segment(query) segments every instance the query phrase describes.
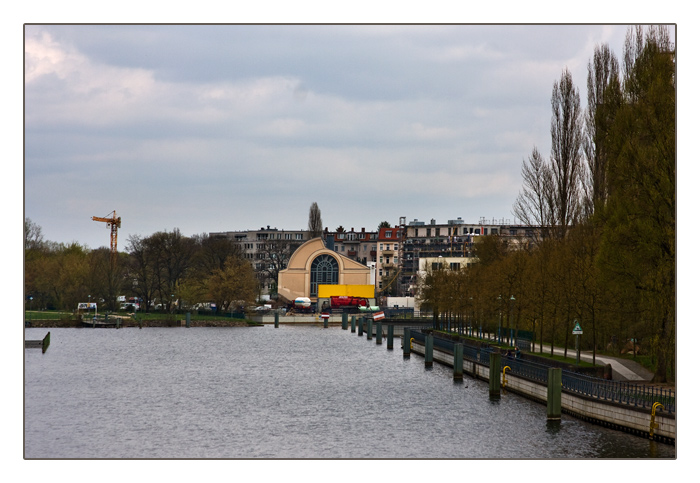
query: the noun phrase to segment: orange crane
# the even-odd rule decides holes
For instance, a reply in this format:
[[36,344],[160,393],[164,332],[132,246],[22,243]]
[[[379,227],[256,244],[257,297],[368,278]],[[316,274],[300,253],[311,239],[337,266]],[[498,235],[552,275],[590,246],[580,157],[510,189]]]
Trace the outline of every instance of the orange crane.
[[108,228],[111,228],[110,245],[110,257],[111,267],[114,268],[116,263],[117,251],[117,231],[121,226],[121,217],[117,217],[115,210],[111,214],[111,218],[105,217],[97,217],[93,216],[92,219],[94,221],[106,222]]

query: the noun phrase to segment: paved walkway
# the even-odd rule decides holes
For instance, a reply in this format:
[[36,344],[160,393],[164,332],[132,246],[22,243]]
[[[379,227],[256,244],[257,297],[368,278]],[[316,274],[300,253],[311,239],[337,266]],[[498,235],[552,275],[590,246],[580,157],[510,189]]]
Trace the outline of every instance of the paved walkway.
[[[653,374],[637,362],[628,359],[606,356],[602,356],[596,353],[596,364],[610,364],[613,372],[613,380],[632,381],[652,381]],[[588,351],[581,351],[581,360],[588,362],[592,362],[593,358],[592,352]],[[567,350],[567,357],[575,357],[577,352],[573,349]],[[561,355],[564,355],[564,349],[555,347],[554,352]]]

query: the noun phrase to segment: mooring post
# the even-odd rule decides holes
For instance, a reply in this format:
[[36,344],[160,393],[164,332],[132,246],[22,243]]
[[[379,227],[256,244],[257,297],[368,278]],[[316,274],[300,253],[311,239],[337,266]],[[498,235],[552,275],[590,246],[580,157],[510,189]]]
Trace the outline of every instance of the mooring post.
[[376,327],[376,344],[381,346],[383,337],[382,328],[381,322],[377,322]]
[[351,318],[351,333],[355,333],[356,331],[356,316],[353,315]]
[[373,323],[372,325],[373,319],[372,317],[368,317],[367,320],[367,340],[371,340],[373,335],[372,333],[373,329]]
[[387,328],[387,349],[389,350],[393,350],[394,327],[394,325],[393,324],[389,324]]
[[454,358],[453,369],[454,367],[454,380],[463,380],[463,344],[459,343],[455,343],[453,348]]
[[279,328],[279,313],[277,310],[274,315],[274,326],[275,328]]
[[406,327],[404,327],[403,346],[403,353],[404,357],[410,357],[411,348],[410,335],[410,328]]
[[548,368],[547,401],[547,420],[561,420],[561,398],[562,376],[562,368]]
[[189,328],[190,328],[191,324],[191,316],[190,312],[187,312],[186,315],[186,327]]
[[324,328],[328,328],[330,314],[327,315],[329,316],[322,317],[324,322],[323,323]]
[[342,317],[342,322],[341,324],[342,330],[347,330],[348,322],[348,314],[345,312],[343,312]]
[[497,352],[490,352],[489,371],[489,396],[492,398],[500,398],[500,383],[501,361],[501,354]]
[[432,334],[428,334],[425,338],[424,353],[424,357],[425,367],[432,367],[433,363],[433,353],[434,339]]

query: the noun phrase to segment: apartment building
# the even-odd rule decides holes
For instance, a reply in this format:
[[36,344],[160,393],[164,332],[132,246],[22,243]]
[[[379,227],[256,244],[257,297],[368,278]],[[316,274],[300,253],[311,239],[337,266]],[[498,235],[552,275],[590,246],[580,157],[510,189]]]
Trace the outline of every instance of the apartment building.
[[293,252],[310,238],[308,230],[280,230],[276,228],[272,228],[268,225],[257,230],[232,231],[208,233],[212,237],[226,237],[233,241],[240,247],[244,257],[250,261],[258,277],[263,297],[276,292],[277,279],[279,271],[287,268],[287,264]]
[[373,231],[366,231],[364,227],[358,232],[355,231],[353,226],[350,231],[342,230],[330,232],[326,228],[324,235],[326,247],[340,254],[365,265],[377,261],[377,245],[376,245],[378,233]]
[[394,296],[405,295],[399,292],[399,284],[401,276],[401,265],[404,231],[403,226],[395,226],[393,227],[384,227],[380,228],[377,238],[376,251],[377,249],[376,280],[376,289],[378,295]]

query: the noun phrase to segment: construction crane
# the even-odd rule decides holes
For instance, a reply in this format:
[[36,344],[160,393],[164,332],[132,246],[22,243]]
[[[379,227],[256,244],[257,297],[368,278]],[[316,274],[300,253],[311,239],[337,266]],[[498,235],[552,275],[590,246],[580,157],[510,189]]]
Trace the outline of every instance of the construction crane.
[[97,217],[93,216],[92,221],[107,222],[107,228],[111,228],[110,243],[110,263],[113,270],[116,264],[117,252],[117,231],[121,226],[121,217],[117,217],[116,211],[111,212],[111,217]]

